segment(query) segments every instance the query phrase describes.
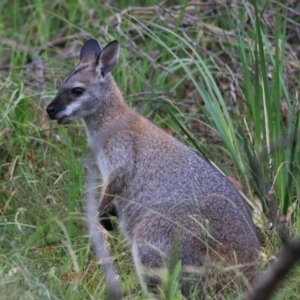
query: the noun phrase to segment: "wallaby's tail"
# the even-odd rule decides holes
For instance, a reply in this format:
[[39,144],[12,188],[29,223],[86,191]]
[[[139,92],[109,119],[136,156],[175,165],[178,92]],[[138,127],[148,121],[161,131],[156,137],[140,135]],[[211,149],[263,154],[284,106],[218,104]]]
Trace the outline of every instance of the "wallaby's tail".
[[97,218],[98,208],[96,199],[97,193],[97,175],[98,173],[91,155],[88,155],[85,162],[86,175],[85,196],[85,205],[87,216],[87,225],[90,239],[93,245],[98,260],[101,260],[104,268],[104,272],[110,293],[109,299],[113,300],[117,300],[122,298],[122,294],[121,285],[118,279],[118,276],[111,259],[109,254],[105,246],[102,232],[98,228],[98,223]]

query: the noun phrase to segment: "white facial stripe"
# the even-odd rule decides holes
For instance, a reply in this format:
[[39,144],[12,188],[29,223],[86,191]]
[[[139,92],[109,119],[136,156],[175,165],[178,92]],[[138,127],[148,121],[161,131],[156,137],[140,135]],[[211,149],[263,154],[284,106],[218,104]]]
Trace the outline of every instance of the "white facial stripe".
[[81,104],[80,102],[74,102],[70,104],[69,104],[64,111],[64,115],[67,116],[68,116],[72,115],[75,110],[79,108],[80,108]]
[[73,84],[73,88],[78,87],[85,88],[85,85],[83,83],[79,82],[75,82],[75,84]]
[[62,110],[64,111],[61,111],[57,114],[54,116],[59,119],[63,117],[64,115],[65,117],[65,111],[67,110]]

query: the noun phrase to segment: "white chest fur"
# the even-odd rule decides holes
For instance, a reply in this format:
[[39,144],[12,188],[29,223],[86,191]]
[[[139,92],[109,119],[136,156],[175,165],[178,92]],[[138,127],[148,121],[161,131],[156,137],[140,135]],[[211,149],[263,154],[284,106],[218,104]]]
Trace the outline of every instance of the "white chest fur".
[[104,182],[109,179],[108,178],[109,174],[111,170],[110,170],[107,158],[105,154],[102,146],[101,139],[97,135],[89,134],[91,133],[87,130],[88,141],[91,149],[94,154],[97,161],[97,164],[102,177],[103,182]]
[[106,157],[105,156],[103,152],[104,151],[99,151],[95,153],[99,170],[102,176],[103,182],[105,182],[108,178],[110,172]]

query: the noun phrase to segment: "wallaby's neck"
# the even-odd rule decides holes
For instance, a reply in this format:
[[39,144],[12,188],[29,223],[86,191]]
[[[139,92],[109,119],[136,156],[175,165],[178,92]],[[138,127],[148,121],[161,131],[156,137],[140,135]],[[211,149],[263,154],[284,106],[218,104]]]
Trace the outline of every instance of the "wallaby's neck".
[[102,101],[103,105],[96,111],[92,114],[83,118],[83,120],[87,133],[90,144],[99,144],[98,147],[100,146],[100,139],[103,145],[103,140],[107,139],[109,135],[113,134],[120,126],[120,120],[126,119],[128,115],[131,111],[127,106],[116,83],[111,75],[107,75],[109,76],[106,80],[107,85],[105,89],[105,94],[100,96],[98,101]]

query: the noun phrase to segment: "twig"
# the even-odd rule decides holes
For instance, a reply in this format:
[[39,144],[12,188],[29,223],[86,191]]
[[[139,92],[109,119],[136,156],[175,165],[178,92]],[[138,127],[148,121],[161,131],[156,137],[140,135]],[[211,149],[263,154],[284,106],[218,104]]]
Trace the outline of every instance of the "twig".
[[295,241],[291,242],[286,240],[284,247],[281,254],[277,260],[266,274],[262,278],[257,284],[251,292],[246,296],[245,300],[266,300],[270,298],[276,289],[278,285],[286,275],[288,273],[296,266],[296,262],[300,260],[300,241]]
[[[264,186],[260,186],[261,192],[265,197],[268,203],[270,219],[273,223],[284,246],[278,259],[269,270],[254,286],[252,291],[245,296],[244,299],[249,300],[265,300],[269,299],[275,291],[278,285],[284,278],[296,265],[296,264],[300,259],[300,240],[291,241],[286,227],[282,219],[280,219],[278,212],[275,193],[272,187],[268,190],[270,185],[263,180],[263,174],[258,173],[257,177],[260,183],[264,181]],[[270,152],[276,151],[281,148],[285,148],[287,145],[286,137],[281,137],[270,141]],[[267,150],[260,152],[259,161],[266,159],[271,153]],[[299,135],[299,131],[294,131],[290,138],[290,142],[295,143],[298,139]]]

